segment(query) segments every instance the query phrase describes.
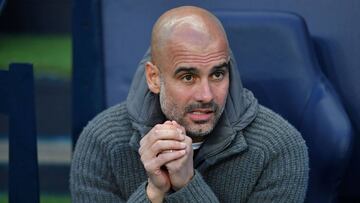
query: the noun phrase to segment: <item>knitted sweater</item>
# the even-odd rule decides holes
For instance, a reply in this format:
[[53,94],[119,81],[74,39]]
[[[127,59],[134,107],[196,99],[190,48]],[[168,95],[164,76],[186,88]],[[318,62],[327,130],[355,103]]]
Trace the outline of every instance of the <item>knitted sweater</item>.
[[[297,202],[303,202],[307,186],[308,168],[307,150],[303,140],[298,132],[289,125],[282,125],[285,121],[280,117],[269,110],[260,106],[256,119],[251,123],[228,149],[226,153],[237,148],[243,148],[238,152],[211,164],[207,167],[195,170],[195,175],[189,184],[184,188],[167,196],[165,202]],[[73,202],[147,202],[146,189],[147,177],[139,156],[136,150],[128,144],[136,133],[133,129],[124,104],[112,107],[94,119],[84,130],[78,141],[74,155],[71,170],[71,190]]]
[[[164,202],[292,202],[303,202],[305,197],[309,172],[307,148],[299,132],[280,116],[268,109],[258,104],[252,93],[243,87],[232,56],[230,63],[230,80],[229,91],[224,112],[214,130],[207,137],[194,158],[194,166],[195,174],[189,183],[178,191],[171,192],[166,195]],[[147,176],[138,152],[140,139],[157,123],[163,123],[166,119],[161,111],[158,96],[153,94],[148,90],[144,74],[144,62],[150,59],[148,52],[140,64],[135,76],[126,102],[119,104],[104,111],[91,121],[84,129],[77,142],[72,161],[70,179],[70,188],[73,202],[149,202],[146,194]]]

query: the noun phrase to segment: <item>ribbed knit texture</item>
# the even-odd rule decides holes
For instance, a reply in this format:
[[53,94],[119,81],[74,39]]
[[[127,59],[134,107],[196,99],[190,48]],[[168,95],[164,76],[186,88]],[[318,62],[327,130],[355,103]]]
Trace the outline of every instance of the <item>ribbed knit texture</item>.
[[[259,111],[254,121],[234,138],[244,137],[247,145],[246,149],[237,154],[229,156],[200,171],[196,169],[194,177],[187,186],[166,196],[164,202],[248,202],[303,202],[307,188],[308,172],[308,157],[306,145],[300,134],[289,124],[279,116],[267,108],[260,106]],[[71,167],[70,187],[73,202],[149,202],[146,195],[147,176],[136,150],[130,147],[129,142],[136,131],[133,129],[124,103],[106,110],[90,122],[84,130],[77,143]],[[228,147],[236,147],[236,141],[233,145]]]

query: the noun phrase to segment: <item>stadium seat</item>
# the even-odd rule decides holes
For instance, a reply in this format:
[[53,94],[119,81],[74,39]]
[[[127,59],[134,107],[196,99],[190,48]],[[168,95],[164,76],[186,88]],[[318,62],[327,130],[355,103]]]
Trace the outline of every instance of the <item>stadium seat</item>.
[[351,124],[345,110],[331,84],[321,71],[313,47],[305,22],[300,16],[291,13],[275,12],[217,12],[216,14],[222,22],[228,35],[229,42],[238,64],[240,74],[245,87],[253,91],[260,103],[272,109],[283,116],[301,132],[309,148],[310,164],[310,178],[306,202],[336,202],[340,184],[349,161],[353,131]]
[[34,101],[34,81],[32,64],[11,64],[8,71],[0,70],[0,113],[6,115],[9,121],[9,173],[8,177],[9,187],[9,202],[14,203],[39,203],[38,161],[37,158],[37,150],[35,110]]

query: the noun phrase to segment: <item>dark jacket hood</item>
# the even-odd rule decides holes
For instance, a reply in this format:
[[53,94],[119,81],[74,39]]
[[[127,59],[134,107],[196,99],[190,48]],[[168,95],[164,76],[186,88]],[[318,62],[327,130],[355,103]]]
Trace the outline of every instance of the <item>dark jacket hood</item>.
[[[232,54],[231,53],[230,66],[230,78],[229,91],[224,112],[213,131],[207,138],[208,145],[217,145],[213,147],[208,147],[209,151],[204,153],[214,154],[219,149],[224,149],[229,145],[236,135],[243,134],[239,132],[251,123],[256,116],[258,109],[258,103],[251,91],[244,88],[241,81],[236,62]],[[131,85],[127,99],[127,108],[130,118],[133,123],[133,127],[139,131],[141,136],[144,136],[155,124],[162,123],[166,120],[160,108],[159,96],[151,92],[148,88],[145,75],[145,63],[150,60],[150,51],[148,50],[139,64]]]

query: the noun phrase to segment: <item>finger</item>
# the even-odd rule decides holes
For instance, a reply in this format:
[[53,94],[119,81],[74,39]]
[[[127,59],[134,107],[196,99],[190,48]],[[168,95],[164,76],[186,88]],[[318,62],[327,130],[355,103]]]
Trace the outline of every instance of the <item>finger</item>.
[[172,121],[168,121],[170,120],[166,121],[163,123],[167,125],[172,125]]
[[[154,134],[155,134],[155,131],[159,129],[163,128],[164,125],[162,124],[157,124],[143,137],[140,141],[140,145],[145,145],[143,144],[150,142],[148,141],[150,137]],[[152,144],[151,142],[150,144]]]
[[182,134],[178,132],[177,128],[171,125],[158,124],[153,128],[140,140],[140,144],[141,148],[139,150],[139,154],[142,154],[143,149],[146,149],[150,147],[154,143],[158,140],[164,140],[169,139],[182,141],[184,139],[184,135],[180,135]]
[[160,153],[170,153],[174,151],[175,150],[172,149],[168,150],[164,150]]
[[192,147],[192,138],[188,136],[185,136],[184,141],[188,146],[190,146],[191,149]]
[[148,173],[157,174],[160,169],[161,171],[161,167],[165,165],[167,163],[178,159],[182,157],[186,153],[185,150],[177,150],[172,152],[166,153],[162,153],[160,154],[156,157],[143,163],[145,168]]
[[172,122],[172,124],[178,128],[181,132],[181,133],[186,134],[186,131],[184,127],[176,122],[174,119]]
[[[193,162],[193,150],[191,145],[192,141],[190,137],[186,136],[184,143],[188,144],[185,150],[185,154],[181,157],[180,158],[166,163],[165,165],[168,170],[169,173],[175,173],[181,170],[184,166],[189,164],[189,162]],[[190,163],[191,167],[193,167],[193,163]]]
[[179,132],[180,133],[187,134],[184,132],[186,132],[184,127],[179,124],[174,120],[170,121],[166,121],[164,124],[175,126]]
[[164,151],[175,150],[179,150],[186,149],[187,145],[186,143],[177,141],[169,140],[160,140],[158,141],[152,145],[150,149],[151,151],[152,156],[156,156],[160,153]]
[[170,162],[177,160],[181,158],[186,154],[186,150],[173,150],[172,152],[162,153],[159,154],[156,158],[157,162],[162,166],[165,165]]
[[177,129],[179,128],[174,128],[172,129],[163,129],[155,131],[156,133],[156,140],[174,140],[183,141],[185,137],[181,130]]
[[141,146],[139,150],[139,154],[140,154],[142,160],[146,160],[151,159],[155,157],[164,151],[175,150],[179,150],[186,149],[187,145],[186,143],[178,141],[170,140],[158,140],[152,145],[148,147],[144,146]]

